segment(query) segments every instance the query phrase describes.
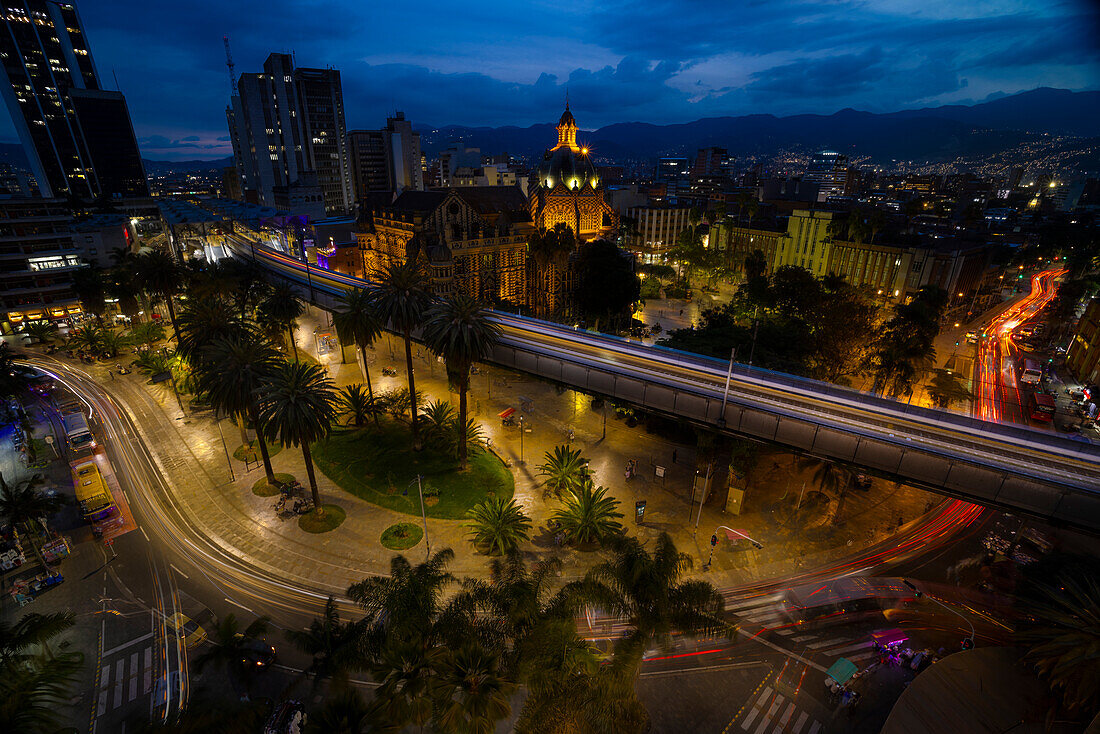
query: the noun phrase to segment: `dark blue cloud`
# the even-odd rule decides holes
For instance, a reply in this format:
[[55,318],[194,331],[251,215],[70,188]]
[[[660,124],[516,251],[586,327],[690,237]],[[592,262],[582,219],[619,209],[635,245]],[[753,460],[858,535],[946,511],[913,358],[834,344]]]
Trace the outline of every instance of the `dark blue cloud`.
[[[185,4],[136,0],[80,0],[79,5],[100,74],[107,80],[115,73],[127,97],[143,150],[158,157],[216,157],[230,154],[225,119],[229,88],[222,35],[230,36],[237,71],[257,71],[270,51],[294,52],[299,65],[341,69],[348,128],[379,127],[392,109],[403,109],[416,124],[525,125],[556,120],[567,88],[581,126],[592,128],[618,121],[675,122],[722,114],[832,112],[843,107],[880,111],[955,102],[1041,86],[1097,88],[1099,17],[1087,0],[832,0],[623,0],[487,1],[464,5],[436,0],[415,3],[366,3],[355,0],[194,0]],[[0,124],[0,137],[13,139],[13,134]]]

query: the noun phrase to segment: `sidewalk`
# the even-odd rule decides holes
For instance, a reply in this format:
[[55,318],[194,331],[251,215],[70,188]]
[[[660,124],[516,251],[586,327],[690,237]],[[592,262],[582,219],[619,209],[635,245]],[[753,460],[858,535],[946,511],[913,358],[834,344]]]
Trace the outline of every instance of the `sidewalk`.
[[[498,368],[483,366],[473,380],[469,403],[472,417],[481,422],[496,451],[513,462],[517,500],[534,522],[532,541],[524,549],[532,559],[554,553],[563,558],[565,578],[579,578],[601,555],[554,547],[546,522],[559,503],[544,500],[535,468],[545,452],[567,441],[569,429],[591,463],[596,479],[620,501],[627,531],[647,540],[668,531],[680,549],[696,558],[695,573],[701,573],[717,525],[728,525],[764,543],[763,551],[733,551],[720,542],[708,578],[719,587],[736,586],[829,561],[886,538],[901,524],[919,517],[936,498],[920,491],[879,482],[871,493],[849,491],[838,527],[826,521],[836,509],[832,503],[809,521],[814,527],[783,526],[776,511],[804,491],[813,493],[812,471],[800,468],[789,455],[765,450],[745,496],[745,515],[735,516],[714,505],[688,507],[695,470],[695,448],[649,434],[641,424],[630,429],[608,405],[605,438],[603,412],[590,410],[590,397],[568,390],[559,395],[553,385]],[[260,467],[246,473],[244,464],[231,459],[235,481],[231,481],[221,437],[210,415],[182,416],[170,389],[135,374],[101,382],[129,412],[174,491],[172,499],[196,529],[241,561],[295,585],[341,596],[348,585],[369,575],[387,573],[392,552],[379,545],[379,534],[392,523],[420,518],[387,510],[345,493],[318,471],[318,487],[325,502],[337,504],[348,513],[344,524],[332,532],[314,536],[275,518],[274,499],[253,496],[250,486],[263,475]],[[323,334],[328,320],[311,306],[295,336],[302,357],[320,362],[339,386],[363,381],[355,351],[319,353],[314,328]],[[459,576],[484,576],[488,559],[473,552],[462,521],[428,519],[428,538],[432,551],[449,546],[457,554],[450,570]],[[367,353],[375,391],[382,392],[407,385],[401,340],[385,336]],[[414,348],[417,386],[428,400],[445,399],[457,405],[457,396],[448,390],[443,366],[422,348]],[[496,415],[509,406],[521,410],[521,397],[529,400],[530,409],[523,413],[531,432],[524,435],[521,449],[518,427],[502,427]],[[305,478],[301,450],[287,447],[271,460],[274,470]],[[231,454],[241,439],[234,425],[222,423],[225,446]],[[632,518],[636,500],[646,500],[645,523],[639,527]],[[622,475],[629,458],[638,461],[638,474],[627,482]],[[404,552],[413,561],[421,559],[426,548],[422,543]],[[397,368],[397,377],[382,377],[382,366]],[[105,379],[106,365],[85,368]],[[666,467],[664,480],[655,477],[656,465]]]

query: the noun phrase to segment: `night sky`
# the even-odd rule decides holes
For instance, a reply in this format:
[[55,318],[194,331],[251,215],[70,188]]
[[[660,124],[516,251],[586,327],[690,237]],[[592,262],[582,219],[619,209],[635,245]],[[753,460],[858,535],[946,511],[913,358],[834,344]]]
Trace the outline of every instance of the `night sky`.
[[[112,86],[112,70],[127,97],[144,156],[155,159],[216,158],[230,154],[224,111],[230,91],[221,36],[229,35],[238,72],[258,72],[268,52],[294,51],[298,65],[341,69],[348,129],[381,127],[388,112],[401,108],[415,124],[522,125],[557,120],[568,87],[578,124],[587,129],[618,121],[681,122],[709,116],[766,113],[834,112],[846,106],[873,112],[978,100],[1046,85],[1077,90],[1100,88],[1100,10],[1083,0],[1028,2],[1021,0],[870,0],[866,2],[815,0],[658,0],[427,2],[244,0],[77,0],[101,77]],[[0,140],[16,140],[6,115],[2,116]]]

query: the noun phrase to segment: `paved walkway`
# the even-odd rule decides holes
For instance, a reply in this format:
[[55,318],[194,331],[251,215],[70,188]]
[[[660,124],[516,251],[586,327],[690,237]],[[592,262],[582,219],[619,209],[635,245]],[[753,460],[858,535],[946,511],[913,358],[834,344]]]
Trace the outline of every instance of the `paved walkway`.
[[[695,556],[697,574],[710,551],[709,538],[719,525],[731,526],[764,543],[764,550],[747,552],[719,544],[709,576],[717,586],[733,586],[790,572],[794,566],[814,566],[888,537],[900,524],[919,517],[937,498],[920,491],[876,480],[874,492],[849,492],[836,526],[830,521],[835,503],[809,520],[810,528],[781,525],[776,509],[814,491],[810,470],[799,466],[790,455],[766,450],[751,477],[741,517],[709,503],[701,511],[688,503],[695,472],[695,447],[647,432],[642,425],[631,428],[608,406],[605,425],[604,411],[591,410],[590,397],[494,367],[481,366],[469,400],[471,414],[481,422],[499,454],[513,463],[517,498],[535,523],[532,542],[524,548],[536,557],[555,552],[565,560],[564,576],[580,577],[599,555],[555,548],[545,524],[559,503],[544,500],[535,468],[545,452],[568,440],[569,430],[590,461],[597,480],[619,500],[628,531],[646,539],[668,531],[680,549]],[[347,513],[345,524],[331,532],[316,536],[301,531],[293,521],[279,521],[273,512],[274,498],[257,498],[250,489],[263,470],[226,457],[241,442],[238,430],[229,422],[222,423],[225,446],[209,413],[182,416],[170,389],[136,373],[110,381],[103,366],[87,367],[130,413],[174,491],[173,499],[197,528],[233,555],[290,582],[336,594],[366,575],[386,573],[392,552],[379,545],[379,534],[391,524],[420,518],[384,509],[345,493],[318,470],[319,489],[325,502],[339,504]],[[295,335],[299,352],[321,363],[339,386],[363,381],[355,350],[327,350],[328,314],[310,307]],[[448,546],[457,552],[452,570],[458,575],[483,575],[488,563],[469,544],[462,521],[428,519],[428,538],[433,550]],[[406,386],[401,341],[385,336],[367,356],[376,391]],[[458,400],[447,388],[443,366],[424,350],[414,349],[417,386],[428,399]],[[300,450],[287,448],[273,458],[273,469],[306,478]],[[530,430],[521,440],[517,427],[501,427],[497,414],[509,406],[521,411]],[[645,524],[633,523],[635,501],[646,500]],[[623,468],[630,458],[638,463],[638,476],[625,481]],[[424,543],[404,552],[411,559],[423,558]],[[396,367],[397,377],[382,377],[381,367]],[[665,477],[655,477],[656,466],[665,467]]]

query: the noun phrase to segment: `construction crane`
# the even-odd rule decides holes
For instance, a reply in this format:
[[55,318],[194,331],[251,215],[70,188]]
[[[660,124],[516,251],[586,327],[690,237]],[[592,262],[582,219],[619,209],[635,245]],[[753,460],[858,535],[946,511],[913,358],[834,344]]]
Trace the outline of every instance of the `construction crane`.
[[237,94],[237,89],[235,71],[235,66],[231,55],[230,42],[227,35],[223,37],[226,56],[226,64],[228,71],[231,97]]

